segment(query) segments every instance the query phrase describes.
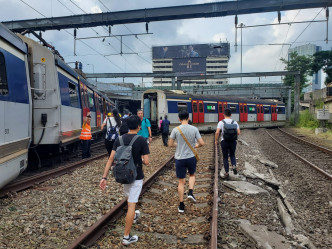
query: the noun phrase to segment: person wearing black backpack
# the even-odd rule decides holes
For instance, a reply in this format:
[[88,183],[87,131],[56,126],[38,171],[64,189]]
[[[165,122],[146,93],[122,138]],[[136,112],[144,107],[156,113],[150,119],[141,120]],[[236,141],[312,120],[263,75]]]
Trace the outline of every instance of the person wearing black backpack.
[[120,136],[124,135],[124,134],[128,133],[129,129],[127,123],[127,119],[130,115],[131,117],[131,113],[127,111],[126,111],[124,115],[121,119],[121,126],[119,130]]
[[113,109],[111,113],[108,114],[108,117],[106,117],[102,125],[101,126],[101,130],[103,130],[105,125],[106,125],[105,144],[105,146],[109,155],[110,155],[113,147],[114,142],[119,135],[119,129],[121,125],[121,120],[117,109]]
[[167,118],[167,115],[165,115],[164,119],[161,123],[161,127],[160,128],[162,136],[162,140],[164,144],[165,147],[168,147],[168,142],[169,128],[170,122]]
[[[132,224],[136,222],[140,214],[139,210],[134,211],[139,198],[143,184],[144,174],[142,165],[149,165],[149,158],[148,154],[150,154],[149,147],[145,138],[141,136],[136,136],[141,127],[141,120],[137,115],[133,115],[127,118],[127,124],[129,129],[128,133],[121,136],[123,142],[126,146],[130,145],[132,139],[136,139],[132,145],[132,158],[134,163],[137,167],[137,174],[136,179],[133,183],[129,184],[123,184],[123,189],[126,196],[128,196],[128,208],[125,221],[125,226],[124,235],[122,239],[123,245],[128,245],[138,241],[138,236],[136,235],[131,236],[130,233]],[[117,149],[121,146],[120,137],[116,139],[111,155],[108,160],[105,168],[104,173],[99,185],[102,190],[105,190],[107,183],[107,177],[111,167],[116,157]]]
[[237,122],[231,119],[231,110],[229,109],[225,109],[224,112],[224,119],[218,123],[217,128],[217,130],[215,134],[215,144],[218,145],[218,141],[220,133],[221,133],[221,138],[220,143],[223,155],[223,160],[225,172],[225,178],[228,179],[229,177],[229,166],[228,157],[230,157],[234,174],[237,175],[236,160],[235,154],[237,143],[237,136],[240,135],[240,130],[239,126]]

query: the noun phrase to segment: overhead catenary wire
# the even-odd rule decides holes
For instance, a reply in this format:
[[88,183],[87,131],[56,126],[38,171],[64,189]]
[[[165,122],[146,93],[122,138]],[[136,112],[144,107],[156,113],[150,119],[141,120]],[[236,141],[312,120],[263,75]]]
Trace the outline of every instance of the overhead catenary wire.
[[[99,54],[100,55],[101,55],[113,65],[117,68],[121,70],[122,71],[123,71],[122,69],[106,57],[101,53],[83,41],[79,41],[81,42],[91,49],[92,50]],[[23,0],[19,0],[23,3],[35,11],[42,16],[46,18],[48,17],[27,3]],[[74,35],[69,32],[70,31],[65,30],[63,30],[67,33],[72,36]]]

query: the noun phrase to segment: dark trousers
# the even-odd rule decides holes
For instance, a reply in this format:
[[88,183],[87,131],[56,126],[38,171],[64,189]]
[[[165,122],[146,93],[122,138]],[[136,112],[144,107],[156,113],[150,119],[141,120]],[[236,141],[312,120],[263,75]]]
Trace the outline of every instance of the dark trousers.
[[82,159],[91,157],[90,148],[91,144],[91,140],[81,140],[82,142]]
[[114,143],[115,140],[110,141],[106,139],[105,140],[105,146],[107,150],[109,157],[110,155],[111,154]]
[[221,140],[221,147],[223,155],[223,160],[225,172],[228,173],[229,171],[229,166],[228,157],[230,157],[232,165],[235,167],[236,166],[236,162],[235,153],[236,149],[237,141],[230,142],[226,142],[224,139],[222,142]]
[[162,133],[162,140],[164,144],[164,146],[166,146],[167,148],[168,144],[168,133]]

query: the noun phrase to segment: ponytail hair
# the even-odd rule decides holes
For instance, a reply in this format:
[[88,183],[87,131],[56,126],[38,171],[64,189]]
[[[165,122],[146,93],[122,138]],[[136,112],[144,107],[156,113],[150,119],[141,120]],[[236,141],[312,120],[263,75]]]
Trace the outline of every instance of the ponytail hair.
[[121,119],[119,115],[119,113],[117,109],[113,109],[112,112],[117,125],[119,128],[121,125]]

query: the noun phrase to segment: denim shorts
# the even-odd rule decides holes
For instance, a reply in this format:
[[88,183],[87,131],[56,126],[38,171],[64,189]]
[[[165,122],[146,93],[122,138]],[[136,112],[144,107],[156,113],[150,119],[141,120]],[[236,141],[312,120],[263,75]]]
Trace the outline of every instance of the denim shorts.
[[190,158],[177,160],[176,161],[176,177],[182,179],[186,177],[186,176],[187,168],[190,175],[194,174],[196,171],[196,162],[197,162],[195,157]]

